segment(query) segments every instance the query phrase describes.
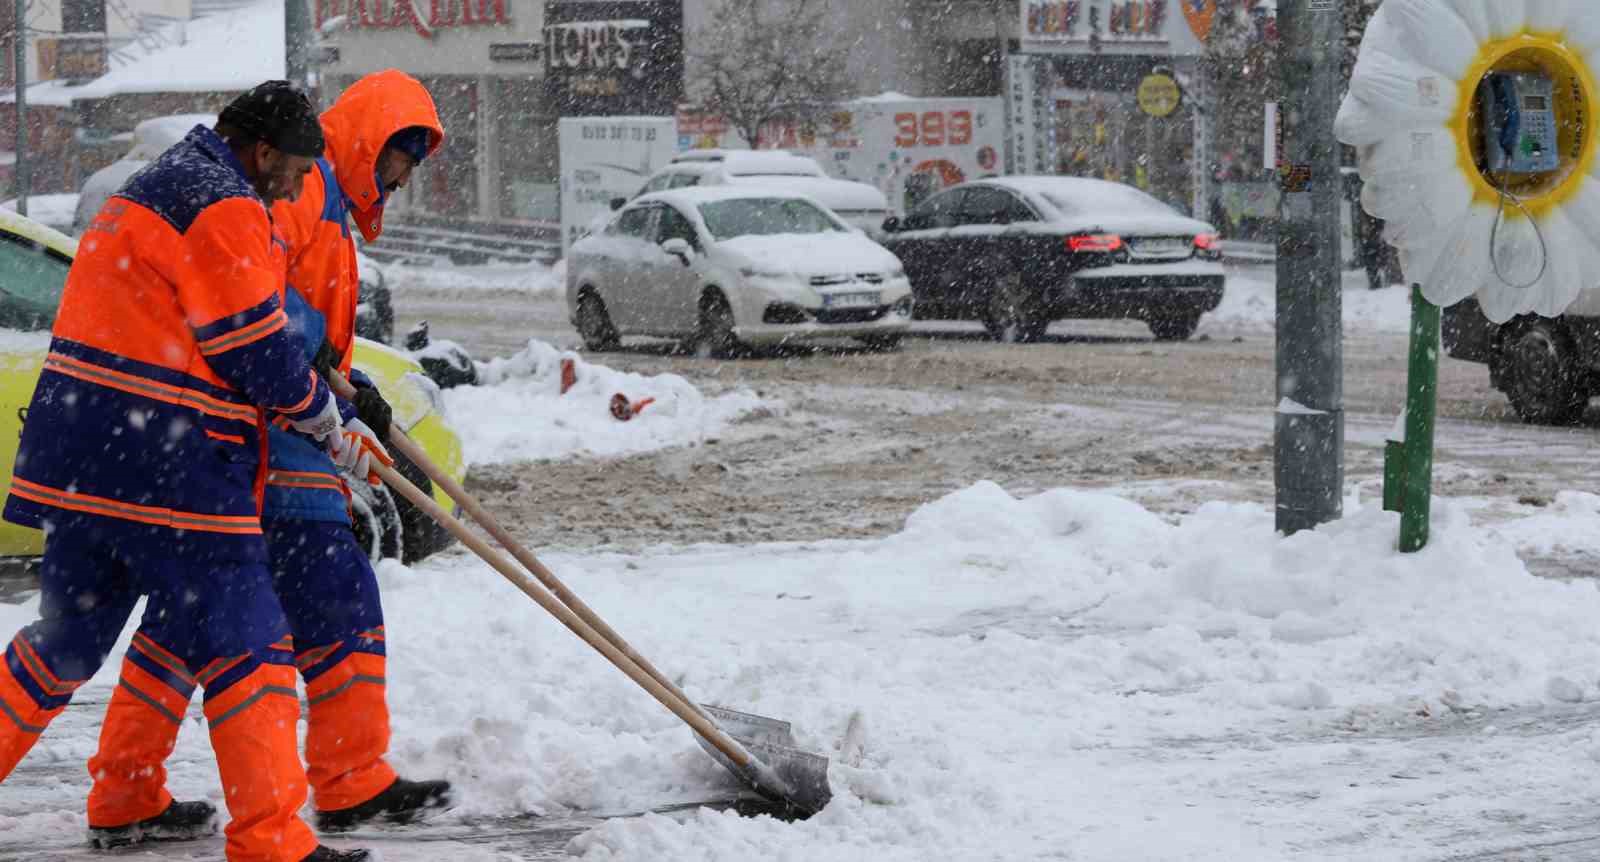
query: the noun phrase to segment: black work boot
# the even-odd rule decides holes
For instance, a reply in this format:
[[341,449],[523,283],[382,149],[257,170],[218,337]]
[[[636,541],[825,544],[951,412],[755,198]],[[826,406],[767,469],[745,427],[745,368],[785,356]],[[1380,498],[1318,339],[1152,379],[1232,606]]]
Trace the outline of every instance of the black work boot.
[[367,849],[341,850],[319,845],[317,849],[300,861],[303,862],[366,862],[372,857]]
[[415,782],[398,778],[388,788],[366,802],[349,808],[316,812],[317,827],[320,831],[333,832],[350,830],[366,822],[380,818],[392,823],[408,823],[422,812],[445,807],[450,803],[450,783],[442,780]]
[[123,826],[107,827],[89,826],[90,844],[99,849],[108,849],[152,841],[192,840],[215,834],[217,830],[216,808],[205,801],[173,801],[162,814]]

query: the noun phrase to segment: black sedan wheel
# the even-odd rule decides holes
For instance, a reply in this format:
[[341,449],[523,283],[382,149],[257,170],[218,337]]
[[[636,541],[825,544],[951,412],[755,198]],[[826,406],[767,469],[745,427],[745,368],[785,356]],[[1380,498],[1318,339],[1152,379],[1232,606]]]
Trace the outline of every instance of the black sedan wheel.
[[1002,343],[1027,343],[1041,340],[1050,321],[1044,317],[1036,298],[1029,294],[1020,271],[1008,267],[998,271],[994,277],[982,314],[982,321],[991,338]]
[[585,293],[579,300],[577,311],[577,328],[586,348],[593,352],[605,352],[614,350],[619,346],[620,340],[603,302],[593,293]]
[[691,345],[690,352],[697,357],[723,359],[736,357],[740,351],[740,345],[734,332],[735,322],[732,310],[727,301],[720,293],[713,292],[705,297],[701,303],[698,328]]
[[1191,337],[1197,329],[1201,316],[1201,312],[1179,312],[1152,316],[1146,322],[1157,340],[1164,341],[1183,341]]
[[1573,424],[1581,418],[1588,399],[1588,388],[1570,339],[1559,325],[1547,320],[1537,319],[1515,325],[1502,340],[1500,357],[1502,386],[1513,408],[1525,422],[1545,424]]

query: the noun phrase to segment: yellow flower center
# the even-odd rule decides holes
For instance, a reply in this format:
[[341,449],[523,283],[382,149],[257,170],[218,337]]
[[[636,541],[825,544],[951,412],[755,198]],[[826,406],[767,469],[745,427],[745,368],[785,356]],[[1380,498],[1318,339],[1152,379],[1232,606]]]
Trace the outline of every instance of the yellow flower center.
[[[1451,127],[1457,144],[1459,166],[1473,186],[1473,202],[1497,205],[1502,182],[1507,190],[1521,199],[1535,218],[1568,199],[1586,178],[1595,156],[1597,137],[1593,113],[1600,93],[1593,74],[1581,56],[1569,47],[1562,34],[1524,31],[1510,37],[1484,43],[1459,86],[1458,103]],[[1531,73],[1545,76],[1552,82],[1558,164],[1555,170],[1533,173],[1504,175],[1489,171],[1483,130],[1485,77],[1492,73]],[[1508,207],[1508,217],[1521,217],[1517,210]]]

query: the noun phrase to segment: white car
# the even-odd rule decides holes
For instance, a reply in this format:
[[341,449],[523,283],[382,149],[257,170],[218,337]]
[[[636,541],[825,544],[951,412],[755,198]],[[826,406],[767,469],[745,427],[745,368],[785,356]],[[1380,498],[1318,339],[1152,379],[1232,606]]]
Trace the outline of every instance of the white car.
[[214,126],[217,120],[215,114],[182,114],[156,117],[142,121],[135,127],[129,152],[112,164],[95,172],[88,177],[81,188],[71,233],[78,236],[88,226],[108,198],[119,190],[131,176],[181,140],[197,125]]
[[879,233],[884,220],[892,214],[886,197],[880,190],[869,184],[829,177],[814,159],[781,150],[736,150],[706,149],[689,151],[676,156],[670,164],[652,175],[639,194],[696,186],[758,184],[806,195],[830,209],[848,224],[873,236]]
[[615,349],[622,335],[650,335],[684,340],[698,355],[723,357],[736,354],[742,345],[765,345],[824,337],[852,337],[880,350],[896,348],[912,319],[911,287],[898,258],[808,197],[775,189],[736,186],[677,190],[644,195],[622,208],[604,230],[575,242],[568,256],[567,295],[570,318],[590,350]]

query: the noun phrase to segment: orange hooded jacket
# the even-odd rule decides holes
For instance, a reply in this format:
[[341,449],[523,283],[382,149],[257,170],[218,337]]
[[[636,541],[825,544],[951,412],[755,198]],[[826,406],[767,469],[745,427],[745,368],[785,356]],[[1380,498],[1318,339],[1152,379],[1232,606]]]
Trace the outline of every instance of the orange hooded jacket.
[[326,339],[341,356],[340,369],[349,372],[358,292],[356,248],[348,223],[352,218],[368,242],[381,236],[384,196],[376,175],[378,157],[392,135],[410,126],[430,129],[428,155],[436,153],[445,135],[431,95],[418,80],[400,71],[392,69],[367,75],[348,88],[321,117],[327,153],[306,181],[303,192],[295,202],[279,202],[274,208],[274,219],[288,247],[288,283],[326,320]]

